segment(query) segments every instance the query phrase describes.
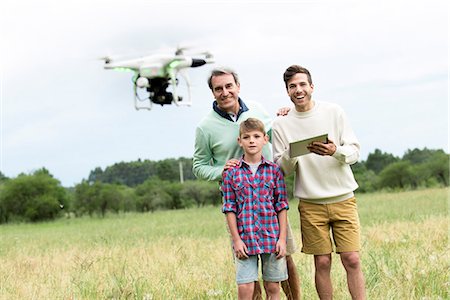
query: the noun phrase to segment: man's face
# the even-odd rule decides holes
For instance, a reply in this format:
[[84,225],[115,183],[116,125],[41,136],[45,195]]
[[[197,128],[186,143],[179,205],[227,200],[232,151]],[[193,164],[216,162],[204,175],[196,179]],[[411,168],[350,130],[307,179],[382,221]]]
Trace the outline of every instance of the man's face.
[[296,110],[302,112],[310,110],[313,106],[313,102],[311,101],[313,89],[314,88],[313,84],[309,84],[307,75],[303,73],[297,73],[288,81],[287,86],[287,92],[291,100],[295,104]]
[[268,142],[268,136],[262,132],[258,130],[251,130],[253,131],[244,132],[239,136],[238,141],[239,144],[243,149],[246,154],[253,155],[261,153],[262,151],[263,146],[267,144]]
[[217,102],[218,106],[222,111],[229,112],[237,113],[239,109],[239,102],[238,102],[240,87],[235,81],[233,76],[230,74],[223,74],[225,75],[213,76],[211,80],[212,90],[214,97]]

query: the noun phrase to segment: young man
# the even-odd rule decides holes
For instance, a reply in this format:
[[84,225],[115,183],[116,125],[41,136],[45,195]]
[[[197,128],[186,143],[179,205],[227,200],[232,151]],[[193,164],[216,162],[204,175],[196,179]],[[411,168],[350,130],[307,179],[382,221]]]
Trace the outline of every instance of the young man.
[[285,256],[286,252],[287,214],[288,204],[286,194],[286,188],[281,170],[277,165],[266,160],[262,155],[263,146],[269,142],[262,122],[257,119],[249,118],[241,123],[238,142],[244,153],[237,166],[227,169],[223,175],[222,189],[224,197],[223,210],[225,214],[232,238],[236,267],[236,279],[238,286],[238,299],[252,299],[255,283],[258,279],[258,260],[261,259],[263,281],[268,299],[276,300],[280,298],[280,282],[288,278]]
[[[236,164],[229,160],[241,157],[243,152],[236,141],[236,138],[239,134],[239,124],[251,116],[262,121],[270,135],[272,118],[258,103],[249,101],[244,102],[239,96],[240,86],[238,75],[232,70],[224,68],[212,70],[208,83],[215,100],[212,106],[213,109],[205,116],[196,128],[195,147],[193,158],[193,172],[197,178],[212,181],[220,181],[224,170]],[[296,251],[296,246],[288,224],[288,241],[286,260],[287,260],[289,279],[282,282],[283,290],[289,300],[295,300],[300,299],[300,283],[295,265],[291,255]],[[267,143],[263,148],[263,156],[269,160],[273,157],[270,143]],[[255,289],[255,299],[260,299],[262,295],[258,284]]]
[[[365,299],[364,277],[361,268],[359,252],[360,248],[360,227],[354,191],[358,186],[354,178],[350,165],[358,161],[360,145],[343,110],[338,105],[325,102],[317,102],[312,100],[312,95],[314,88],[309,70],[294,64],[284,72],[284,82],[289,96],[295,107],[287,116],[278,118],[274,121],[272,129],[274,161],[282,167],[285,175],[296,171],[294,191],[295,196],[299,198],[299,207],[303,247],[302,252],[314,255],[316,288],[320,299],[332,299],[331,266],[333,246],[330,236],[330,229],[333,236],[333,240],[347,274],[347,282],[352,299]],[[307,148],[313,153],[293,158],[289,157],[289,143],[327,133],[329,138],[327,143],[315,142]]]

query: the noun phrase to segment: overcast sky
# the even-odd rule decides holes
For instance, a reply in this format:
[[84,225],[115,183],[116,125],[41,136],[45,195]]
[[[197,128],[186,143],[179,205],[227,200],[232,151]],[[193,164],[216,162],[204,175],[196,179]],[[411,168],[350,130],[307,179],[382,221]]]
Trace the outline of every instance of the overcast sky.
[[[291,105],[282,80],[282,72],[291,64],[301,64],[311,71],[315,87],[313,99],[338,103],[344,108],[360,141],[362,161],[377,148],[401,157],[408,148],[444,149],[448,154],[449,12],[448,1],[389,0],[367,1],[138,1],[43,1],[3,0],[0,4],[0,46],[1,146],[0,169],[5,176],[12,177],[44,167],[65,186],[75,186],[96,167],[103,168],[122,161],[128,162],[140,159],[160,160],[165,158],[192,157],[196,123],[211,109],[213,99],[205,81],[213,66],[230,66],[240,74],[242,99],[261,101],[269,113],[275,115],[277,108]],[[103,69],[103,62],[96,59],[106,55],[141,56],[163,49],[173,51],[177,45],[191,46],[214,53],[216,64],[190,70],[193,103],[192,107],[156,106],[150,111],[136,111],[133,105],[132,74]]]

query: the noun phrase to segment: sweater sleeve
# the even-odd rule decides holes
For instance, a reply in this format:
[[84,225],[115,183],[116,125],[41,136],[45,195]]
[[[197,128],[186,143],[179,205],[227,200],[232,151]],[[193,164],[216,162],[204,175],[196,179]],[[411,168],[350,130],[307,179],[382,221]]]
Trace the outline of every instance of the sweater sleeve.
[[213,157],[205,134],[201,128],[197,126],[195,137],[195,148],[193,158],[193,173],[197,178],[212,181],[221,179],[223,168],[225,166],[213,166],[212,163]]
[[296,170],[296,166],[298,162],[298,158],[290,158],[289,153],[289,144],[285,144],[285,139],[283,139],[276,123],[274,121],[272,129],[272,138],[273,156],[273,160],[276,164],[280,166],[285,176],[288,176]]
[[334,141],[336,145],[336,152],[332,156],[342,163],[349,164],[353,164],[357,162],[359,158],[360,149],[360,145],[350,125],[350,123],[343,110],[340,111],[339,119],[340,127],[341,129],[339,133],[339,141]]

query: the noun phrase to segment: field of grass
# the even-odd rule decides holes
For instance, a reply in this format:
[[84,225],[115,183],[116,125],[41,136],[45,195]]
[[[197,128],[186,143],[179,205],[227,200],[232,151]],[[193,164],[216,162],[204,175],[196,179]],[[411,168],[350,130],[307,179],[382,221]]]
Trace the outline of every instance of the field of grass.
[[[0,299],[212,299],[236,299],[236,288],[229,239],[224,219],[219,207],[206,207],[197,209],[138,214],[111,215],[104,219],[94,218],[64,219],[48,223],[0,225]],[[363,248],[361,254],[366,283],[368,299],[449,299],[449,228],[448,205],[449,189],[429,189],[419,191],[357,195],[362,228]],[[311,256],[297,252],[293,256],[301,277],[303,299],[317,299],[313,281],[313,264]],[[334,255],[332,272],[335,299],[349,299],[344,272],[338,256]],[[296,202],[292,200],[289,219],[300,245],[299,219]]]

